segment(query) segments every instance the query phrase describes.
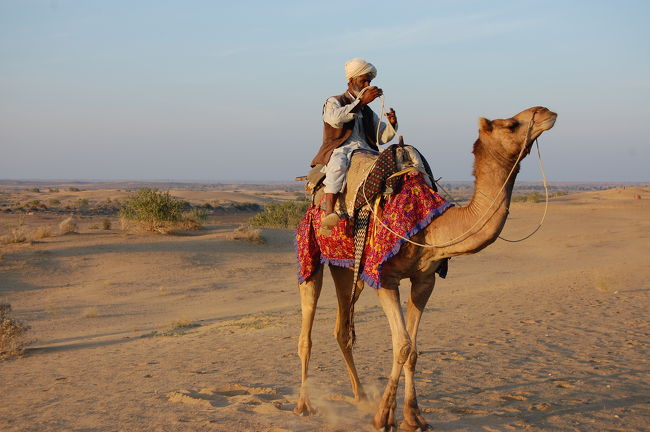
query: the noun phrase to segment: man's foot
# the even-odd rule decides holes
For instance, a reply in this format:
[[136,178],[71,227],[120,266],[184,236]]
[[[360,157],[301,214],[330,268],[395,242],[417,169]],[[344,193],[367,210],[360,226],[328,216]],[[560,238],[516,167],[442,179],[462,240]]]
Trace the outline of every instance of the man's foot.
[[324,236],[328,236],[332,234],[332,229],[339,223],[340,219],[336,212],[332,212],[324,216],[321,221],[321,226],[319,231],[320,235]]

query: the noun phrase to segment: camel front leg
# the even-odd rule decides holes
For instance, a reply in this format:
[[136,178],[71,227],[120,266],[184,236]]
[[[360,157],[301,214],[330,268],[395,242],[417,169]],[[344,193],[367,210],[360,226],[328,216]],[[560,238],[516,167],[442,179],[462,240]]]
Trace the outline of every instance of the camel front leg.
[[[334,266],[330,266],[331,273],[335,284],[338,302],[338,308],[336,325],[334,333],[344,358],[349,376],[354,396],[356,401],[366,399],[366,395],[360,382],[352,354],[351,327],[353,324],[350,320],[350,313],[352,289],[353,273],[352,269],[338,267]],[[358,281],[354,302],[356,301],[363,288],[363,282]]]
[[393,353],[392,369],[388,381],[387,385],[373,420],[373,424],[377,429],[384,430],[396,430],[395,416],[396,398],[397,389],[401,372],[404,364],[410,356],[412,349],[412,345],[405,324],[402,311],[400,305],[400,296],[397,282],[388,287],[381,288],[377,290],[378,297],[381,305],[388,319],[391,333]]
[[301,416],[314,414],[315,413],[308,396],[307,386],[308,370],[312,344],[311,333],[317,304],[321,291],[323,279],[323,266],[321,265],[319,269],[310,279],[299,285],[301,300],[302,320],[301,329],[298,346],[298,352],[301,362],[301,385],[299,399],[293,413]]
[[422,431],[430,429],[430,426],[421,414],[418,406],[414,380],[415,368],[418,356],[417,343],[417,334],[422,314],[433,290],[436,278],[432,275],[421,279],[411,278],[411,296],[407,305],[406,320],[406,325],[412,344],[412,350],[404,366],[405,384],[404,415],[404,420],[400,425],[400,429],[411,431],[421,430]]

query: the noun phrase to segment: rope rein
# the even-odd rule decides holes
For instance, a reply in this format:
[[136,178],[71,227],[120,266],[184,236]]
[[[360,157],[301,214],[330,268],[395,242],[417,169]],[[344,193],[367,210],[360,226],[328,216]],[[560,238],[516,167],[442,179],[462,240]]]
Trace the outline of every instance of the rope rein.
[[[439,248],[453,245],[461,242],[477,232],[472,232],[477,225],[482,222],[484,225],[493,216],[497,209],[483,221],[483,219],[497,202],[502,193],[519,163],[522,159],[524,152],[528,146],[536,112],[533,112],[526,134],[524,138],[524,143],[517,158],[503,184],[496,195],[494,199],[482,194],[491,201],[490,205],[469,229],[460,235],[447,242],[439,244],[424,244],[413,241],[395,232],[381,220],[373,209],[366,195],[365,186],[365,181],[361,184],[361,188],[365,202],[368,206],[373,217],[373,221],[377,222],[390,232],[399,238],[414,245],[425,248]],[[544,172],[539,145],[536,138],[535,141],[537,148],[539,166],[543,176],[543,182],[545,190],[545,207],[543,215],[538,225],[531,233],[524,237],[516,240],[512,240],[499,236],[500,239],[510,242],[519,242],[528,239],[540,229],[547,213],[549,197],[546,176]],[[383,95],[379,97],[380,101],[380,115],[377,128],[376,141],[379,145],[379,136],[382,117],[388,118],[385,110],[384,99]],[[438,180],[433,179],[436,184],[449,196],[454,203],[458,204],[453,198],[438,182]],[[386,125],[389,125],[396,136],[400,137],[389,120]],[[377,162],[376,160],[371,167],[371,172]],[[503,199],[501,197],[499,204]]]

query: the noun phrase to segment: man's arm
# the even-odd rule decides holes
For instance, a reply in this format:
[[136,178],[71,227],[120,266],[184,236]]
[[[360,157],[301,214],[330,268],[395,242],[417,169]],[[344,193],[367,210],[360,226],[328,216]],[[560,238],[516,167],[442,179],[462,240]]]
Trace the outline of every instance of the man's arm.
[[345,123],[352,121],[355,117],[353,110],[358,106],[360,102],[358,99],[343,107],[335,97],[329,97],[325,103],[323,110],[323,121],[335,128],[342,128]]

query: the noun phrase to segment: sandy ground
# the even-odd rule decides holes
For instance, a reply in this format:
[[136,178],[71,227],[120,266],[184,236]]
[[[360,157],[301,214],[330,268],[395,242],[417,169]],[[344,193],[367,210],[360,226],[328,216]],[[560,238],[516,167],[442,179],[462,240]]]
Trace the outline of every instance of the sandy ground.
[[[234,216],[211,221],[206,229],[187,236],[131,234],[89,228],[94,222],[83,219],[80,233],[46,238],[31,244],[3,245],[0,254],[0,300],[12,303],[16,317],[31,325],[34,342],[24,357],[0,362],[0,431],[370,431],[372,409],[347,402],[351,391],[333,333],[335,307],[334,290],[328,275],[314,326],[311,385],[318,416],[298,418],[292,414],[300,379],[296,349],[300,319],[292,231],[265,229],[266,245],[227,239],[239,221]],[[448,279],[439,280],[420,327],[417,386],[421,410],[436,430],[457,431],[650,431],[650,188],[629,188],[569,195],[552,201],[544,228],[529,241],[513,244],[500,241],[477,255],[452,259]],[[356,313],[358,342],[354,352],[362,379],[374,402],[385,384],[391,360],[389,328],[371,288],[365,289]],[[512,238],[525,234],[537,224],[544,204],[514,204],[504,234]],[[26,216],[27,225],[51,224],[55,227],[61,216]],[[17,215],[5,214],[0,222],[13,223]]]

